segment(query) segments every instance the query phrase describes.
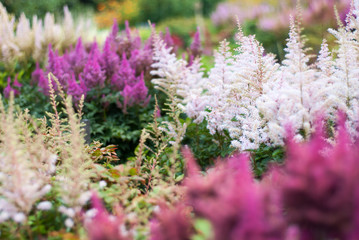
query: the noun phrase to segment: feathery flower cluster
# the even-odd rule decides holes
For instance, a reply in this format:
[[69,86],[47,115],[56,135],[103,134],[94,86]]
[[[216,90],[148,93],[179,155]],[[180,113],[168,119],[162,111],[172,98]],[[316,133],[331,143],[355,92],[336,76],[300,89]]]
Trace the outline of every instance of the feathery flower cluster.
[[[173,47],[168,47],[168,43],[155,34],[154,41],[154,53],[153,57],[154,63],[152,64],[153,70],[152,69],[151,74],[158,77],[151,80],[155,87],[168,94],[172,93],[176,93],[180,99],[180,107],[191,117],[196,116],[198,111],[202,109],[205,106],[198,105],[197,98],[199,98],[204,88],[205,80],[201,71],[201,65],[199,59],[196,57],[190,65],[186,60],[182,59],[178,60],[176,56],[173,52]],[[195,52],[199,52],[197,45],[201,44],[196,43],[191,51]],[[199,35],[194,39],[198,39],[194,42],[199,42]]]
[[79,37],[88,35],[86,29],[88,29],[90,22],[82,20],[75,24],[71,14],[67,7],[64,8],[64,20],[60,23],[56,23],[55,18],[53,14],[47,13],[43,21],[34,16],[30,25],[30,21],[23,13],[17,21],[16,21],[15,17],[10,15],[2,4],[0,2],[0,61],[5,63],[6,66],[12,66],[17,61],[25,61],[32,57],[36,61],[43,61],[46,55],[48,45],[51,44],[54,48],[62,51],[73,45]]
[[78,102],[83,94],[86,96],[92,89],[98,89],[109,88],[116,92],[121,92],[122,101],[118,100],[118,105],[125,113],[128,106],[139,105],[145,106],[149,101],[148,90],[145,84],[145,76],[147,76],[152,63],[152,39],[142,47],[139,35],[133,36],[126,21],[126,34],[123,36],[118,36],[118,25],[115,21],[112,30],[105,42],[101,52],[96,42],[84,47],[80,37],[75,48],[67,51],[61,56],[49,46],[48,63],[46,69],[46,74],[38,65],[32,76],[34,84],[38,85],[40,89],[44,94],[48,94],[48,84],[45,79],[45,75],[50,72],[56,76],[67,94],[72,96],[74,101]]
[[[42,134],[33,134],[28,127],[30,119],[28,112],[20,113],[15,117],[14,108],[11,103],[9,108],[6,112],[1,99],[0,101],[0,119],[1,123],[0,146],[0,164],[1,168],[0,173],[0,223],[11,219],[16,222],[22,223],[26,220],[27,216],[34,208],[36,203],[47,193],[51,190],[50,180],[51,176],[55,171],[56,156],[51,153],[46,147]],[[36,207],[40,210],[46,210],[52,206],[47,203],[42,202]]]
[[[317,63],[310,64],[310,58],[305,47],[305,41],[301,33],[301,27],[298,21],[291,18],[285,58],[281,65],[276,63],[274,56],[265,53],[263,47],[255,40],[254,36],[244,36],[240,29],[237,38],[238,47],[233,55],[225,40],[215,55],[215,66],[210,70],[208,78],[204,78],[199,67],[187,66],[182,60],[178,60],[165,49],[163,43],[158,42],[155,50],[153,67],[158,69],[152,73],[162,77],[152,81],[161,88],[178,88],[178,95],[183,98],[183,103],[186,114],[200,123],[204,118],[208,123],[207,127],[212,134],[227,131],[232,140],[232,146],[242,150],[257,148],[261,143],[270,144],[283,144],[286,124],[291,124],[295,131],[295,138],[299,141],[307,138],[311,135],[316,117],[320,115],[327,119],[335,120],[335,114],[338,108],[348,115],[348,131],[356,138],[359,119],[359,94],[358,73],[358,35],[359,29],[358,6],[355,5],[347,16],[346,25],[342,25],[337,31],[330,30],[338,40],[339,47],[337,56],[334,60],[324,39]],[[184,94],[180,93],[180,89],[191,89]]]
[[[204,218],[210,221],[214,235],[212,239],[254,239],[283,240],[306,239],[334,239],[349,240],[356,239],[358,235],[358,193],[359,189],[358,178],[359,164],[358,160],[359,152],[358,143],[353,143],[345,125],[345,118],[343,113],[337,123],[338,127],[334,145],[327,144],[324,121],[317,121],[316,130],[311,141],[304,143],[296,143],[293,134],[288,134],[287,155],[285,165],[275,167],[260,181],[255,180],[251,174],[249,155],[235,155],[217,164],[214,168],[207,171],[205,175],[201,174],[189,150],[182,151],[187,162],[187,177],[184,181],[185,189],[185,204],[193,209],[192,218]],[[178,232],[185,234],[183,239],[190,239],[189,227],[194,221],[182,212],[185,206],[180,205],[171,211],[165,210],[163,215],[158,214],[155,227],[151,229],[155,239],[166,239],[162,237]]]

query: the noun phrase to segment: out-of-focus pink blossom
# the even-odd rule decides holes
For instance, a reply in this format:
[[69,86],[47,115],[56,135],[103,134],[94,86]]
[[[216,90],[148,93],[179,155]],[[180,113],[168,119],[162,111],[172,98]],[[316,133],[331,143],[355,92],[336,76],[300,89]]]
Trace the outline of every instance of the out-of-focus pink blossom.
[[4,90],[4,96],[5,98],[9,98],[10,97],[10,93],[13,92],[14,96],[18,95],[20,94],[19,90],[11,86],[11,79],[9,76],[7,80],[7,85]]
[[121,216],[114,216],[109,214],[106,210],[102,203],[100,198],[94,193],[91,200],[93,209],[95,209],[95,216],[91,219],[88,220],[85,224],[86,229],[88,234],[89,240],[128,240],[132,239],[132,237],[123,233],[121,227],[123,227],[123,220]]
[[151,222],[151,235],[150,240],[190,240],[193,233],[193,229],[191,220],[190,215],[190,209],[183,204],[178,204],[171,209],[164,204],[160,205],[160,211],[156,214],[155,218]]

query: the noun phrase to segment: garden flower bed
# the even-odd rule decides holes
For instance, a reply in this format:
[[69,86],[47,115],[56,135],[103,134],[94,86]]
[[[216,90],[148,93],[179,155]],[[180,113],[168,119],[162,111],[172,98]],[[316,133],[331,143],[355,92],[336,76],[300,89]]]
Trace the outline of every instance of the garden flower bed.
[[24,15],[17,19],[0,4],[0,76],[3,93],[0,102],[0,239],[63,239],[120,240],[124,239],[183,240],[239,239],[248,240],[358,240],[359,186],[359,1],[353,1],[348,13],[343,0],[342,13],[338,18],[338,28],[327,30],[335,39],[335,47],[323,38],[320,51],[313,56],[302,30],[302,24],[312,21],[308,14],[303,21],[300,7],[288,17],[289,31],[282,61],[267,51],[254,35],[247,35],[239,21],[234,41],[222,40],[212,54],[201,45],[206,37],[201,27],[194,32],[187,48],[176,44],[177,38],[167,29],[163,34],[150,22],[147,37],[126,22],[122,25],[115,21],[103,42],[92,38],[83,23],[76,23],[68,9],[64,8],[64,21],[58,21],[49,13],[42,19],[33,16],[32,22]]

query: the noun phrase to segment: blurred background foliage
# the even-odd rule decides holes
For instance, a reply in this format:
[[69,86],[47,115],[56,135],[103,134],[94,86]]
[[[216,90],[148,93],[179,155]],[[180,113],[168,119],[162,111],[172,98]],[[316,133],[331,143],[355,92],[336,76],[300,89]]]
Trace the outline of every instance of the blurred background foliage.
[[[67,5],[75,16],[90,14],[100,29],[110,28],[115,17],[121,26],[127,20],[134,26],[139,27],[141,36],[148,33],[148,20],[156,24],[159,31],[163,31],[168,27],[175,42],[180,49],[188,47],[190,37],[196,30],[198,25],[201,30],[201,35],[205,48],[204,54],[210,54],[218,42],[225,38],[232,42],[236,31],[236,19],[238,18],[246,34],[256,34],[257,39],[262,42],[266,50],[277,55],[280,61],[283,57],[283,50],[288,31],[289,15],[296,15],[297,0],[204,0],[35,0],[0,0],[11,13],[18,17],[22,11],[28,16],[37,15],[42,18],[46,12],[57,12]],[[340,19],[346,14],[350,5],[350,0],[301,0],[303,26],[308,39],[308,45],[313,49],[313,53],[317,53],[323,37],[328,38],[329,44],[335,40],[327,34],[326,28],[337,26],[336,18],[334,12],[334,5],[338,10]],[[142,34],[141,31],[147,32]]]

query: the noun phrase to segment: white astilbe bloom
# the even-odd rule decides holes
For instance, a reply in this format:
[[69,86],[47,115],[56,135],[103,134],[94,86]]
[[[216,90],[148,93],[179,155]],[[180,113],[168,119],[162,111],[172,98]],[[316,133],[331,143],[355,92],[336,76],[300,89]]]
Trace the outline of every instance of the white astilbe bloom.
[[257,105],[258,98],[263,95],[263,88],[265,83],[274,81],[277,77],[278,64],[275,63],[274,56],[269,54],[265,56],[263,47],[259,43],[254,36],[244,36],[240,28],[237,37],[237,41],[238,47],[235,55],[232,55],[226,41],[222,42],[220,49],[215,55],[215,67],[210,71],[208,79],[208,89],[203,97],[204,101],[207,103],[206,116],[208,123],[208,128],[212,134],[227,130],[232,140],[232,145],[237,148],[243,150],[257,148],[260,144],[268,141],[265,124],[265,122],[260,115]]
[[192,65],[188,66],[188,62],[183,59],[177,59],[175,54],[171,52],[172,48],[167,48],[163,40],[156,34],[154,45],[154,56],[153,58],[154,62],[152,66],[155,69],[150,73],[156,77],[152,81],[156,88],[168,94],[176,93],[175,98],[179,106],[189,117],[194,118],[200,117],[202,122],[203,117],[197,116],[204,107],[204,105],[198,100],[203,90],[203,86],[206,82],[201,71],[201,65],[199,59],[195,59]]
[[291,17],[290,20],[290,28],[289,37],[287,44],[285,59],[280,69],[280,76],[276,82],[268,84],[265,88],[265,95],[261,98],[260,110],[268,122],[268,135],[274,144],[282,144],[286,125],[289,124],[296,131],[296,140],[301,140],[312,132],[312,125],[314,120],[320,113],[322,102],[326,96],[325,92],[319,92],[323,88],[313,87],[322,85],[317,78],[315,69],[308,65],[309,58],[304,47],[304,41],[301,35],[300,25]]
[[[225,105],[231,90],[231,87],[234,81],[234,77],[233,57],[230,51],[227,41],[223,41],[220,45],[218,52],[215,52],[215,63],[214,67],[210,70],[209,75],[206,86],[207,91],[203,97],[202,95],[202,100],[206,107],[206,109],[200,114],[204,115],[208,123],[207,127],[212,135],[217,132],[222,133],[226,129],[225,122],[228,117],[228,113],[226,108],[225,110]],[[233,101],[240,100],[238,99],[233,99]]]
[[48,166],[52,164],[52,156],[45,146],[43,140],[42,134],[33,134],[28,127],[28,117],[27,113],[19,113],[15,118],[13,113],[14,109],[11,103],[8,111],[5,111],[1,101],[0,102],[0,119],[1,123],[0,130],[0,216],[0,222],[10,219],[20,223],[25,221],[28,214],[35,206],[35,203],[51,190],[50,179],[51,176],[47,170]]
[[0,2],[0,61],[4,62],[8,67],[12,67],[17,60],[22,61],[26,61],[31,57],[36,61],[44,61],[47,51],[48,45],[50,44],[55,48],[61,51],[75,44],[78,38],[81,37],[87,40],[93,40],[88,36],[89,22],[90,21],[81,19],[75,24],[75,23],[71,14],[67,7],[64,7],[64,19],[57,23],[53,14],[47,13],[43,21],[34,16],[31,25],[29,19],[22,13],[18,21],[8,13],[4,6]]
[[[340,99],[337,103],[337,107],[346,113],[348,118],[347,125],[348,125],[348,129],[353,137],[357,137],[357,132],[356,130],[358,126],[359,116],[359,42],[358,44],[359,36],[359,27],[358,8],[355,8],[347,17],[347,26],[342,26],[337,30],[329,29],[329,32],[333,34],[337,39],[339,47],[337,51],[337,57],[334,62],[335,70],[332,76],[332,80],[336,85],[335,92],[332,92]],[[359,4],[356,2],[355,7]]]

